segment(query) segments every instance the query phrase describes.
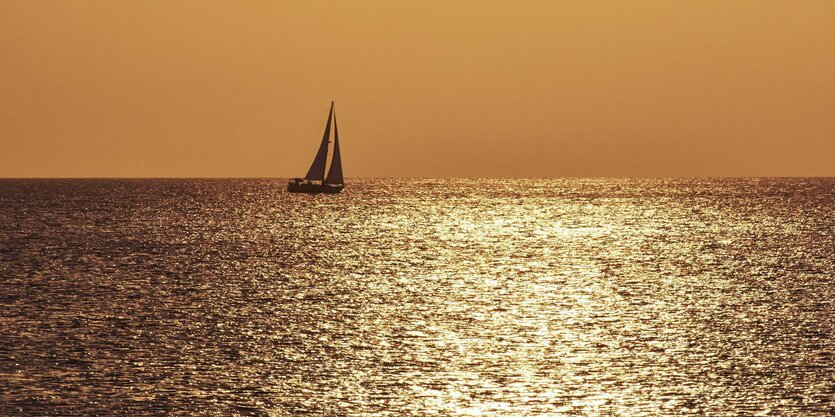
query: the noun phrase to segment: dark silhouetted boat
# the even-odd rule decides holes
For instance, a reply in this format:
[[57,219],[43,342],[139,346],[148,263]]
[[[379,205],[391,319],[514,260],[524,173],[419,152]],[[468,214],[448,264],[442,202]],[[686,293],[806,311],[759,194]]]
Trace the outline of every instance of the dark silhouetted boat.
[[[289,180],[287,191],[291,192],[300,193],[330,193],[334,194],[342,191],[344,187],[344,181],[341,160],[337,125],[334,110],[334,104],[332,101],[323,138],[316,155],[305,177],[303,178],[293,178]],[[326,177],[325,175],[329,144],[331,125],[333,121],[334,139],[333,154],[330,166]]]

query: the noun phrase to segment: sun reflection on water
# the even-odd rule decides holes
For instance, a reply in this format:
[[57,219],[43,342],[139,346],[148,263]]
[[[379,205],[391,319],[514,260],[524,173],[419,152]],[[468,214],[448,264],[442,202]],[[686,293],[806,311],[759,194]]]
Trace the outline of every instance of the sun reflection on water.
[[830,180],[355,180],[341,196],[289,196],[272,181],[140,181],[60,184],[68,198],[50,198],[49,182],[0,187],[0,197],[8,209],[1,216],[0,245],[0,266],[9,278],[0,286],[1,323],[7,330],[0,342],[0,415],[75,414],[232,415],[413,415],[568,416],[745,415],[749,414],[826,415],[833,401],[833,307],[834,183]]

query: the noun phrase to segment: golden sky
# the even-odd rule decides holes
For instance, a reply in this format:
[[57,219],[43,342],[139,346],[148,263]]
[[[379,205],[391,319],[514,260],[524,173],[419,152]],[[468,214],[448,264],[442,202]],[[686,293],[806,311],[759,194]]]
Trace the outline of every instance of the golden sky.
[[835,175],[835,1],[286,1],[7,1],[0,2],[0,177],[280,177],[304,175],[321,137],[330,101],[335,100],[346,176],[468,176],[473,177]]

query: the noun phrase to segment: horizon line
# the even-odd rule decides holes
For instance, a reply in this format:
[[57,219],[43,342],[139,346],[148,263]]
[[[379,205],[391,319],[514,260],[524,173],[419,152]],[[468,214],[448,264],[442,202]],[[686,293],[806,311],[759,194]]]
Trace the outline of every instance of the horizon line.
[[[348,179],[769,179],[792,178],[825,179],[835,179],[835,175],[752,175],[730,176],[713,175],[699,176],[645,176],[641,175],[633,176],[569,176],[442,176],[370,176],[344,177]],[[210,180],[227,180],[238,179],[285,180],[296,177],[265,177],[243,176],[153,176],[146,177],[132,176],[118,177],[98,176],[82,177],[66,176],[68,177],[0,177],[0,181],[5,180],[147,180],[151,179],[166,180],[197,180],[201,179]]]

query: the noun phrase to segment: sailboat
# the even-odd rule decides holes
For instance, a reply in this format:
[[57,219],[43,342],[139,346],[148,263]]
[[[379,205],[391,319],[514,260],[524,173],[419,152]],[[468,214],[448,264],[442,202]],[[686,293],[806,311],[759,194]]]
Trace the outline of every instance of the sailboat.
[[[289,180],[287,191],[291,192],[300,193],[331,193],[333,194],[341,192],[344,187],[344,182],[339,144],[338,132],[334,110],[334,104],[332,101],[323,138],[316,155],[305,177],[303,178],[293,178]],[[330,129],[333,121],[334,138],[333,155],[331,161],[330,168],[325,176],[327,156],[330,140]]]

